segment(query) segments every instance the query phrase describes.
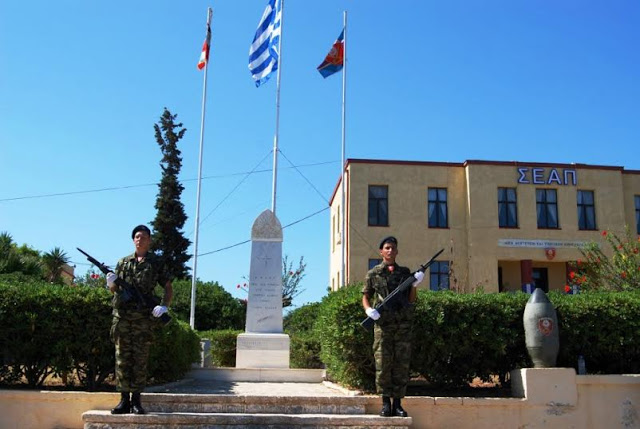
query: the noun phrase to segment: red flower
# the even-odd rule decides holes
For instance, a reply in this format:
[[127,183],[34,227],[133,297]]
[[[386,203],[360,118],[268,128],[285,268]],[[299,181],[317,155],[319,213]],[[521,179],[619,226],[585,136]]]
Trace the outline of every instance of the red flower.
[[619,245],[618,248],[618,250],[622,250],[623,249],[623,245]]
[[577,265],[580,266],[582,262],[581,259],[578,259],[577,261]]
[[621,276],[624,280],[627,276],[627,275],[625,271],[624,270],[621,274]]
[[582,283],[586,282],[587,278],[586,280],[586,276],[583,275],[581,279],[581,280]]
[[569,274],[569,277],[572,279],[574,279],[576,275],[577,274],[573,271],[572,270]]
[[565,293],[569,293],[571,291],[571,287],[569,285],[565,285],[565,289],[564,287]]
[[602,236],[605,237],[607,236],[607,232],[605,229],[602,233]]
[[638,254],[639,253],[639,249],[638,248],[634,248],[633,253]]

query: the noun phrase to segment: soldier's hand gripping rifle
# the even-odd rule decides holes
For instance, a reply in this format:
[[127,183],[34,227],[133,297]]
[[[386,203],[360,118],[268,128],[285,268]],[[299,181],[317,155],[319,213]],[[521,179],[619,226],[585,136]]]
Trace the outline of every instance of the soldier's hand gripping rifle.
[[[122,289],[124,293],[129,295],[130,299],[134,299],[138,309],[147,309],[152,310],[155,306],[160,304],[153,298],[141,293],[136,284],[132,285],[119,277],[113,282]],[[76,249],[86,256],[88,261],[95,265],[102,273],[106,275],[110,272],[114,272],[109,267],[97,260],[81,249]],[[163,313],[159,318],[164,324],[168,323],[172,318],[166,313]]]
[[[419,266],[421,267],[405,280],[379,303],[374,308],[380,313],[382,313],[390,308],[399,299],[406,290],[408,290],[417,279],[413,274],[420,272],[424,272],[445,249],[440,249],[426,264]],[[372,329],[374,325],[374,319],[368,317],[361,322],[361,326],[368,330]]]

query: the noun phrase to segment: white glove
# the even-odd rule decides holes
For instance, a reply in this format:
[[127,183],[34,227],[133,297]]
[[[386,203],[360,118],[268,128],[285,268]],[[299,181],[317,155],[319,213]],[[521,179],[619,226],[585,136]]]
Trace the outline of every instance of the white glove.
[[366,309],[365,312],[369,318],[370,317],[374,321],[379,319],[380,317],[380,313],[374,308],[370,307]]
[[157,318],[168,312],[168,308],[166,306],[156,305],[152,311],[153,316]]
[[416,279],[412,284],[413,287],[417,287],[423,280],[425,276],[424,272],[420,271],[415,272],[413,275],[415,278]]
[[106,276],[107,284],[108,287],[112,287],[115,283],[116,278],[117,280],[117,276],[116,274],[112,272],[108,272]]

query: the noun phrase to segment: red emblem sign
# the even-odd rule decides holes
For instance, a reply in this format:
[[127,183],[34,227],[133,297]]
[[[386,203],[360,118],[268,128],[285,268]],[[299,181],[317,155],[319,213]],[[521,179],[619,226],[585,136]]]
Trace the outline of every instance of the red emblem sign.
[[546,256],[548,260],[553,260],[556,255],[556,249],[554,248],[546,248],[545,251],[545,256]]
[[538,330],[545,336],[549,336],[552,332],[554,328],[553,325],[553,321],[552,319],[547,317],[543,317],[538,320]]

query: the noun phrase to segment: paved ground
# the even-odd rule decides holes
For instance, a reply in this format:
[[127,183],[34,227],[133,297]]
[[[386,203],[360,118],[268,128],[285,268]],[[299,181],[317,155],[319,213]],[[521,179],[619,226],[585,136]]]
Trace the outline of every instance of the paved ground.
[[349,392],[338,386],[332,387],[331,383],[304,383],[282,382],[277,383],[273,382],[244,382],[228,381],[206,380],[184,380],[159,386],[148,387],[145,392],[170,393],[215,394],[253,395],[268,396],[349,396]]

